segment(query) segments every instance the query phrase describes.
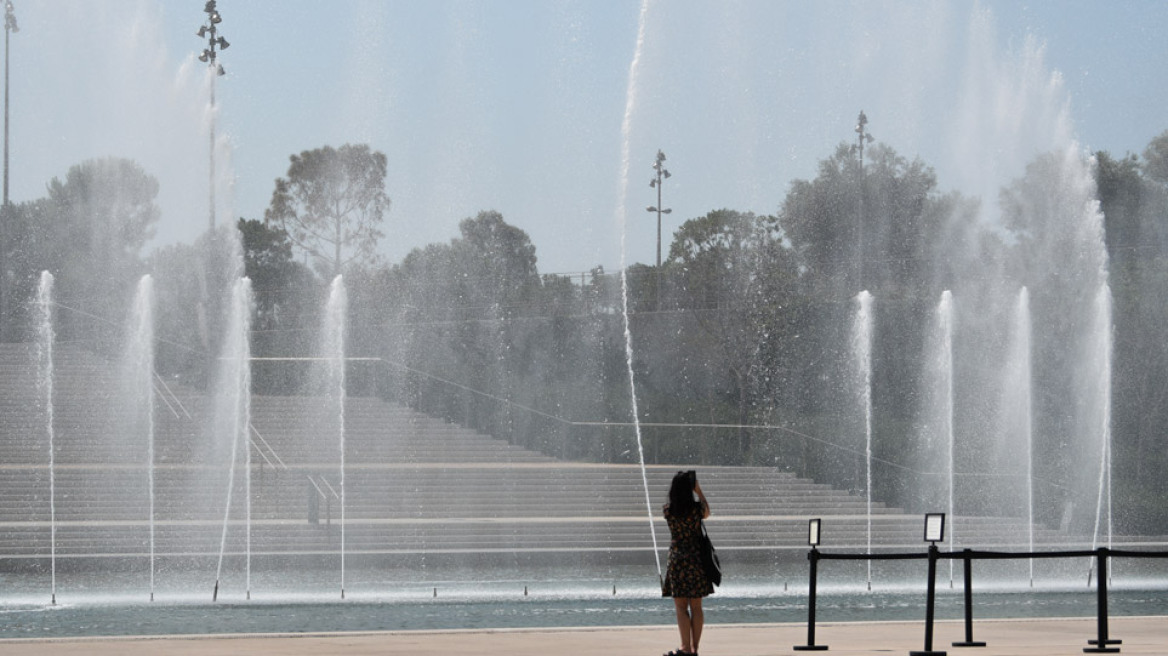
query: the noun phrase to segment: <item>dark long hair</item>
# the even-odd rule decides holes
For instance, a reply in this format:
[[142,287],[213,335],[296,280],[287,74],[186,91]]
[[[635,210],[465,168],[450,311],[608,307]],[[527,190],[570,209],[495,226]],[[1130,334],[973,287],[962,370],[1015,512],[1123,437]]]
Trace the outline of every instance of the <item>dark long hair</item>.
[[694,497],[694,489],[696,477],[685,471],[680,471],[673,477],[669,493],[669,503],[670,513],[677,517],[684,517],[694,513],[699,504]]

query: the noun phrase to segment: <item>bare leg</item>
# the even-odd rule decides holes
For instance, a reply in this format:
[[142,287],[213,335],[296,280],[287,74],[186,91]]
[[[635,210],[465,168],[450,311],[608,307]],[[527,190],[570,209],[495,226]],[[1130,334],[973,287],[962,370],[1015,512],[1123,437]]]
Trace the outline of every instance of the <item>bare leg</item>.
[[692,623],[689,611],[690,598],[674,597],[675,609],[677,622],[681,639],[681,650],[688,652],[693,652],[694,648],[692,642]]
[[702,607],[702,597],[689,598],[691,621],[692,643],[691,652],[698,652],[700,640],[704,624],[704,613]]

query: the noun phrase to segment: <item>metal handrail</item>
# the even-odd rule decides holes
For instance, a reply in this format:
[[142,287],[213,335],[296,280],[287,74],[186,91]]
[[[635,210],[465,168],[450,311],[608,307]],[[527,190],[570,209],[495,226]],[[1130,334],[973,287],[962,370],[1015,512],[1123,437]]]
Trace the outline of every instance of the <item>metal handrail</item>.
[[327,500],[327,496],[318,484],[317,484],[312,475],[306,475],[306,477],[309,482],[316,490],[321,498]]
[[340,498],[338,493],[323,475],[319,477],[321,482],[325,485],[332,494],[334,498]]
[[[254,425],[249,422],[249,427],[251,431],[269,451],[279,464],[282,469],[286,470],[289,468],[280,457],[278,453],[262,435]],[[275,465],[265,456],[265,459],[271,464]],[[262,451],[257,447],[257,449],[262,455]],[[256,444],[254,440],[252,440],[252,444]]]
[[[156,382],[155,389],[158,389],[158,385],[161,385],[161,390],[165,392],[161,397],[177,418],[178,414],[171,405],[171,399],[188,419],[192,418],[190,414],[175,393],[170,388],[162,377],[156,372],[152,372]],[[166,395],[170,395],[170,400],[166,399]]]
[[249,443],[268,465],[274,468],[277,466],[264,452],[254,440],[249,440]]

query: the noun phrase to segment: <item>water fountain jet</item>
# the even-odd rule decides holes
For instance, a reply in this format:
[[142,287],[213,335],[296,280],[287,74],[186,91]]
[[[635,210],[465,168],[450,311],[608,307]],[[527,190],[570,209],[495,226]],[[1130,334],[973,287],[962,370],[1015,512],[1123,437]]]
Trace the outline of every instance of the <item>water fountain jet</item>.
[[154,371],[154,291],[153,278],[148,274],[139,279],[131,310],[125,358],[127,369],[127,381],[134,422],[132,428],[135,434],[145,438],[146,455],[149,535],[149,564],[150,600],[154,601],[155,591],[156,554],[155,543],[156,532],[155,519],[155,474]]
[[632,116],[635,105],[638,76],[645,38],[649,0],[643,0],[639,16],[637,41],[633,59],[630,65],[626,95],[626,108],[622,125],[622,172],[620,180],[620,191],[617,208],[621,237],[620,271],[621,289],[621,304],[623,319],[626,366],[629,384],[632,418],[637,446],[650,533],[652,541],[654,558],[660,584],[664,590],[664,583],[657,541],[645,461],[633,363],[633,349],[628,298],[627,261],[626,245],[627,239],[627,204],[630,164],[630,138]]
[[212,600],[217,601],[227,540],[227,536],[235,479],[236,466],[242,443],[246,469],[245,476],[247,551],[246,567],[247,573],[246,590],[249,597],[251,584],[250,521],[250,400],[251,396],[249,336],[253,303],[250,280],[240,277],[233,286],[229,319],[220,375],[222,393],[215,424],[230,436],[230,444],[226,494],[214,590]]
[[324,394],[330,401],[332,419],[335,423],[336,436],[338,441],[340,510],[340,597],[345,599],[346,475],[345,444],[345,423],[344,418],[346,393],[345,380],[345,331],[348,300],[343,278],[338,274],[331,283],[322,328],[322,354],[325,370]]
[[53,349],[55,338],[53,323],[53,291],[54,277],[49,271],[43,271],[40,277],[37,295],[37,380],[42,396],[48,447],[50,516],[50,549],[51,603],[56,606],[56,535],[57,529],[55,476],[56,472],[53,384]]
[[[867,290],[859,293],[855,298],[857,309],[853,325],[852,338],[852,352],[855,369],[855,386],[858,393],[863,422],[865,465],[866,529],[867,551],[871,553],[872,545],[872,351],[873,313],[874,298]],[[867,588],[870,592],[872,585],[872,570],[871,561],[867,561]]]

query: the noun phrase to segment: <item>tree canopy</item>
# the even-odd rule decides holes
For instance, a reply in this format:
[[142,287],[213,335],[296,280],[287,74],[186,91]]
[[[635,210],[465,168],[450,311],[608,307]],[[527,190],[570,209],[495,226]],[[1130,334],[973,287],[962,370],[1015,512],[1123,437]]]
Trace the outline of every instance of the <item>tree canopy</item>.
[[388,161],[383,153],[371,150],[366,144],[346,144],[338,148],[327,146],[290,156],[291,163],[286,176],[277,179],[269,208],[265,212],[264,220],[283,228],[295,245],[309,253],[315,260],[319,272],[330,278],[339,274],[351,263],[372,264],[377,260],[376,247],[379,239],[385,235],[380,229],[391,202],[384,189]]

